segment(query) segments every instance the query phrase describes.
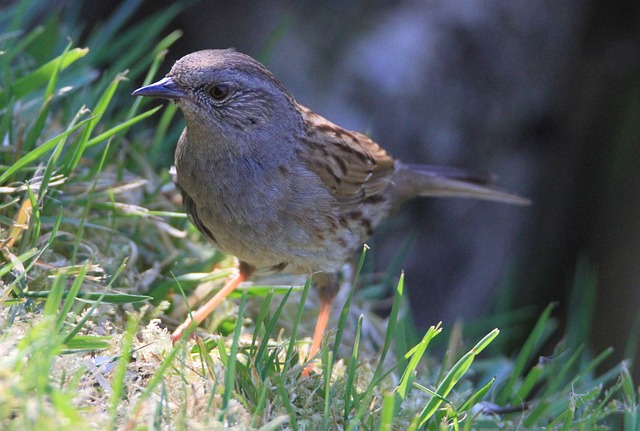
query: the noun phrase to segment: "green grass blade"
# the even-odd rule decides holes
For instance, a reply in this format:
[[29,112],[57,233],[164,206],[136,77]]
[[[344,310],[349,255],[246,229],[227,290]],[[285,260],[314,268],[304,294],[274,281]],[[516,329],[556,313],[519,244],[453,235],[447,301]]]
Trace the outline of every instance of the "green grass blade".
[[109,141],[103,152],[100,161],[95,166],[95,173],[94,180],[88,193],[87,194],[87,201],[83,209],[83,213],[75,235],[75,241],[71,259],[74,263],[76,260],[78,251],[82,240],[83,240],[84,236],[85,223],[89,220],[89,216],[95,197],[95,192],[100,173],[103,169],[109,149],[111,140]]
[[[118,35],[118,39],[112,40],[108,48],[110,65],[113,70],[124,70],[128,68],[130,71],[129,75],[134,78],[141,74],[148,66],[155,56],[155,52],[142,43],[137,43],[141,40],[157,39],[155,38],[162,33],[168,23],[175,17],[182,7],[179,3],[174,3],[158,12],[147,16],[127,26],[126,31],[121,31]],[[104,59],[97,59],[100,64]]]
[[117,134],[125,131],[137,123],[149,117],[158,111],[162,106],[158,106],[149,110],[130,119],[110,129],[91,139],[86,142],[86,149],[100,143],[112,137]]
[[64,166],[61,170],[61,173],[67,176],[71,174],[75,169],[81,158],[86,148],[90,137],[99,120],[105,112],[115,93],[120,82],[125,79],[124,74],[118,74],[113,80],[102,95],[93,111],[93,115],[83,132],[81,136],[70,149],[63,162]]
[[402,402],[406,399],[414,381],[417,367],[432,339],[442,331],[439,323],[438,325],[430,327],[419,344],[414,347],[406,356],[410,360],[404,371],[396,390],[396,396],[399,398],[396,404],[399,409]]
[[595,269],[590,266],[587,259],[583,256],[580,256],[577,263],[571,293],[571,297],[564,339],[567,349],[571,351],[577,350],[585,341],[589,339],[594,319],[594,314],[596,301],[598,277]]
[[252,338],[252,347],[255,346],[258,338],[259,337],[263,339],[265,338],[265,319],[269,311],[271,302],[274,295],[273,289],[270,289],[267,294],[264,298],[259,312],[254,323],[255,327]]
[[420,426],[423,426],[433,415],[444,399],[458,382],[459,382],[468,370],[477,355],[483,350],[498,336],[499,332],[496,328],[481,340],[454,365],[435,391],[439,396],[431,399],[420,414]]
[[285,295],[290,292],[292,293],[301,289],[300,286],[283,285],[279,286],[273,285],[266,286],[252,285],[247,286],[241,286],[229,294],[227,298],[240,298],[245,294],[249,297],[266,297],[271,291],[275,295]]
[[[161,64],[164,60],[170,46],[182,36],[182,32],[180,30],[176,30],[168,35],[159,42],[154,49],[154,57],[141,86],[145,86],[151,83],[154,79]],[[133,117],[137,111],[142,102],[146,99],[141,97],[135,97],[127,115],[127,119]],[[162,117],[164,118],[167,110],[172,106],[174,113],[177,107],[173,104],[169,104]],[[163,128],[162,121],[162,118],[156,128],[156,136],[159,129]],[[157,147],[152,144],[152,149]]]
[[48,237],[47,242],[45,248],[49,248],[53,243],[55,240],[58,231],[62,221],[62,210],[60,210],[54,222]]
[[468,400],[463,403],[457,411],[465,412],[471,409],[475,405],[483,399],[488,392],[492,387],[495,381],[495,378],[492,378],[483,386],[470,396]]
[[299,429],[296,418],[295,410],[285,387],[284,378],[281,374],[274,376],[276,391],[278,394],[289,417],[289,424],[290,428],[294,431],[298,431]]
[[389,350],[392,341],[394,328],[402,298],[403,290],[403,272],[400,277],[394,298],[391,312],[388,321],[384,344],[381,352],[379,361],[375,369],[370,383],[361,398],[361,403],[356,413],[349,422],[347,430],[351,431],[355,431],[367,410],[369,401],[377,384],[383,376],[382,369],[384,365],[384,359]]
[[43,315],[46,317],[55,318],[60,304],[62,300],[64,291],[64,285],[63,281],[64,277],[62,275],[58,275],[54,280],[52,285],[43,310]]
[[215,373],[215,365],[212,357],[206,345],[200,337],[195,337],[196,346],[203,368],[203,374],[208,373],[212,381],[216,381],[217,379]]
[[344,405],[344,422],[347,423],[352,409],[352,401],[356,406],[356,401],[351,399],[357,397],[357,390],[355,386],[358,355],[363,322],[364,318],[360,314],[358,321],[352,353],[352,355],[347,368],[347,376],[345,382]]
[[[66,136],[58,142],[48,160],[38,192],[38,202],[41,202],[43,206],[43,210],[46,208],[44,198],[47,193],[50,182],[54,172],[57,168],[57,162],[62,152],[67,140],[68,136]],[[76,114],[69,124],[67,129],[74,127],[83,115],[85,115],[88,111],[82,109],[76,113]]]
[[102,26],[99,31],[93,32],[88,41],[88,46],[91,46],[95,52],[95,61],[99,62],[105,60],[110,54],[108,45],[112,43],[127,22],[134,14],[142,4],[142,0],[127,0],[120,3],[114,12],[110,14],[108,18]]
[[545,309],[539,318],[531,333],[527,339],[516,359],[514,366],[509,378],[498,395],[496,399],[497,404],[502,405],[507,403],[514,391],[514,385],[523,373],[527,365],[531,362],[542,343],[547,340],[550,333],[550,323],[549,321],[551,312],[555,308],[554,304],[549,304]]
[[2,57],[2,61],[7,64],[8,64],[17,56],[34,43],[45,30],[43,26],[39,25],[30,31],[25,35],[21,35],[16,41],[16,43],[10,46],[6,46],[7,49]]
[[393,393],[386,393],[383,397],[382,407],[380,419],[378,427],[378,431],[391,431],[393,426],[393,421],[396,415],[395,410],[395,401],[396,399]]
[[374,376],[380,376],[385,360],[391,345],[398,314],[401,307],[404,287],[404,272],[401,272],[394,297],[390,314],[388,320],[387,330],[385,336],[385,338],[379,361],[374,373]]
[[83,126],[92,120],[94,117],[83,120],[62,133],[30,151],[29,153],[22,157],[5,171],[0,177],[0,184],[4,184],[10,177],[30,164],[37,162],[42,156],[55,147],[58,143]]
[[331,418],[331,403],[333,396],[331,388],[331,379],[333,364],[333,356],[327,345],[325,344],[322,349],[322,364],[323,374],[322,376],[324,385],[323,389],[324,393],[324,407],[322,417],[321,431],[326,431],[329,429],[329,425]]
[[269,368],[269,361],[263,361],[264,354],[268,346],[268,340],[273,337],[274,332],[280,315],[291,293],[290,289],[284,296],[269,322],[268,323],[265,330],[265,338],[262,342],[255,358],[255,363],[260,375],[263,379],[267,376]]
[[29,202],[31,209],[31,215],[29,219],[29,223],[28,234],[30,239],[31,240],[27,241],[29,247],[33,247],[37,246],[37,243],[40,236],[41,230],[41,212],[37,202],[37,198],[33,191],[31,185],[27,183],[27,191]]
[[365,244],[363,248],[353,282],[347,298],[341,312],[337,328],[333,351],[333,357],[336,357],[343,336],[344,328],[348,325],[346,325],[355,289],[359,281],[359,277],[364,263],[368,246]]
[[[595,371],[613,352],[613,348],[609,347],[611,348],[606,349],[601,352],[594,358],[585,365],[580,367],[580,369],[572,380],[573,381],[580,379],[586,378],[589,374]],[[595,379],[588,379],[594,384],[599,385],[607,383],[610,383],[610,379],[607,375],[607,372]],[[569,384],[565,387],[568,389],[572,386]]]
[[224,344],[224,339],[220,337],[219,336],[216,340],[216,344],[218,349],[220,359],[222,363],[226,368],[229,360],[229,356],[226,350],[226,348]]
[[[65,69],[78,60],[83,57],[89,52],[89,48],[74,48],[50,61],[29,74],[13,82],[9,90],[13,97],[18,100],[23,98],[30,93],[36,90],[47,83],[56,71]],[[3,90],[0,89],[0,101],[5,97]]]
[[542,383],[549,373],[549,368],[542,365],[538,364],[531,368],[522,382],[520,386],[517,390],[516,395],[514,399],[526,400],[529,395],[534,388],[538,385]]
[[64,342],[65,349],[60,353],[67,354],[77,354],[83,352],[92,352],[109,349],[111,345],[112,338],[108,336],[78,335],[76,335],[65,341]]
[[11,284],[5,291],[7,295],[12,290],[12,286],[20,279],[24,277],[28,271],[28,268],[24,268],[24,263],[30,261],[32,266],[35,260],[34,258],[42,254],[43,249],[31,249],[17,256],[7,252],[9,258],[9,262],[4,263],[2,267],[0,267],[0,278],[4,277],[8,273],[16,268],[21,273]]
[[178,111],[177,105],[173,104],[170,104],[165,107],[154,133],[150,153],[152,154],[156,154],[161,151],[165,147],[167,140],[167,133],[170,127],[172,121]]
[[307,277],[302,293],[299,305],[298,306],[292,327],[289,344],[286,352],[285,359],[285,363],[283,371],[283,374],[286,374],[290,367],[294,351],[296,345],[297,335],[299,325],[302,319],[303,314],[305,307],[307,296],[310,289],[311,281],[311,277]]
[[228,361],[226,365],[224,380],[224,389],[221,409],[226,410],[235,391],[235,385],[236,377],[235,372],[237,359],[237,355],[239,348],[239,341],[242,327],[242,323],[247,302],[247,296],[244,295],[239,305],[237,323],[234,333],[234,335],[230,350]]
[[270,390],[270,386],[269,378],[260,384],[258,398],[252,415],[252,419],[251,426],[255,428],[262,419],[267,400],[267,391]]
[[[91,292],[78,292],[74,297],[80,300],[83,300],[90,303],[97,302],[116,304],[125,304],[136,303],[145,301],[149,301],[153,299],[152,296],[122,293],[115,294]],[[47,298],[51,292],[49,289],[48,291],[24,292],[24,297],[32,299],[40,299]],[[63,292],[63,297],[67,296],[69,292]]]
[[61,68],[61,64],[63,63],[66,56],[71,48],[71,44],[69,43],[60,56],[60,60],[50,75],[47,86],[44,93],[42,105],[40,107],[39,112],[35,121],[29,129],[23,147],[23,151],[30,151],[35,145],[37,140],[42,134],[46,124],[51,105],[54,95],[55,88]]
[[[116,280],[117,280],[126,267],[129,259],[129,257],[127,256],[116,270],[113,275],[109,277],[109,282],[106,287],[107,289],[111,289]],[[145,297],[148,299],[153,299],[149,296],[145,295],[139,295]]]
[[65,322],[73,304],[77,294],[78,294],[87,274],[89,265],[83,265],[80,270],[80,273],[76,276],[72,285],[69,291],[65,294],[66,298],[62,307],[59,312],[55,327],[55,332],[60,332]]

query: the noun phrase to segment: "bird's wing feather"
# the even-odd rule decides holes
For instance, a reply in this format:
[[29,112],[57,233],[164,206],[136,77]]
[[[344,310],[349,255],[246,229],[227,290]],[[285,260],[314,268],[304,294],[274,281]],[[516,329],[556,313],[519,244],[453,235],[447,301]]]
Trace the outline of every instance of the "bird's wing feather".
[[303,150],[310,152],[304,158],[307,162],[307,168],[317,174],[332,194],[340,203],[351,204],[363,201],[369,197],[379,195],[388,184],[394,172],[394,159],[383,149],[373,141],[363,134],[345,130],[314,113],[306,108],[299,106],[304,117],[306,125],[305,136],[301,137],[307,144]]

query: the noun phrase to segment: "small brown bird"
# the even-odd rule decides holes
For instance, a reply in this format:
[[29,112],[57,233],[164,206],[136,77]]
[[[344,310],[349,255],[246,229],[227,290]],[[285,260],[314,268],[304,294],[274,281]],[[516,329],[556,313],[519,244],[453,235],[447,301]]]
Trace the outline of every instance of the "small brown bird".
[[[338,287],[335,274],[373,232],[374,228],[407,200],[419,196],[448,196],[477,198],[516,204],[528,204],[527,200],[512,194],[487,187],[490,177],[458,168],[405,164],[393,158],[376,143],[361,133],[345,130],[297,103],[292,96],[261,63],[249,56],[232,50],[205,50],[192,53],[178,60],[164,79],[136,90],[132,95],[172,99],[184,112],[186,127],[178,141],[175,157],[178,187],[182,194],[186,211],[194,225],[219,249],[238,258],[240,262],[238,274],[207,303],[192,315],[197,325],[234,289],[253,274],[256,268],[310,275],[320,291],[321,306],[310,352],[313,357],[319,349]],[[188,319],[172,334],[175,342],[192,321]]]

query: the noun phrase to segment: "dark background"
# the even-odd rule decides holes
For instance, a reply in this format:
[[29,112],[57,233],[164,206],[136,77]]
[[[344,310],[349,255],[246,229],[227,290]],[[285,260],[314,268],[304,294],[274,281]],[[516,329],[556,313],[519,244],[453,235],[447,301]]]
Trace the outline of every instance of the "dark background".
[[[622,358],[628,338],[638,331],[640,249],[640,1],[535,0],[357,1],[249,2],[191,1],[167,30],[182,29],[185,36],[173,46],[160,73],[166,74],[174,60],[197,49],[232,47],[261,59],[302,104],[347,128],[365,132],[394,155],[407,162],[454,165],[497,173],[500,186],[533,199],[531,208],[465,200],[415,200],[378,232],[372,244],[376,270],[384,271],[410,239],[414,243],[402,262],[416,322],[423,327],[442,321],[449,327],[455,318],[473,321],[505,300],[514,309],[534,309],[533,318],[551,301],[559,303],[555,315],[562,321],[567,311],[578,262],[584,262],[597,276],[597,302],[591,341],[594,352],[613,344],[617,352],[611,363]],[[82,15],[94,25],[117,6],[117,1],[83,2]],[[174,2],[148,1],[133,19],[139,19]]]

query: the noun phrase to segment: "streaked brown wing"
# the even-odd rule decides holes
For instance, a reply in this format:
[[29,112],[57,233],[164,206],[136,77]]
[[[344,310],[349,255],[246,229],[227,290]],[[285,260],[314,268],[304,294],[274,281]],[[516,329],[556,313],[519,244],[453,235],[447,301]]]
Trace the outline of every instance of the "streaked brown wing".
[[369,197],[379,194],[388,184],[394,172],[394,159],[376,143],[361,133],[353,132],[343,129],[304,107],[298,105],[302,113],[306,117],[307,133],[301,139],[307,144],[304,151],[310,152],[305,158],[308,168],[319,176],[339,202],[349,204],[360,202]]

